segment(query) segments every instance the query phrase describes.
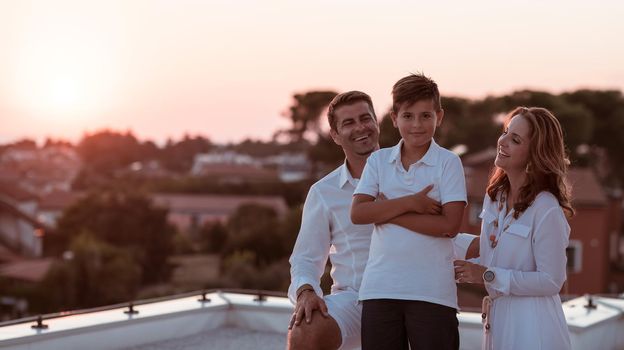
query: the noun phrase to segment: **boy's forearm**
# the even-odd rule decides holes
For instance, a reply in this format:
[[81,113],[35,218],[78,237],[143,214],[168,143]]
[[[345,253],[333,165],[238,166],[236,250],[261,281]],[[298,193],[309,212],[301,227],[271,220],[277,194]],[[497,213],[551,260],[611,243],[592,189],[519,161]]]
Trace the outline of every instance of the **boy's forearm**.
[[404,198],[399,198],[380,201],[372,199],[368,201],[363,201],[355,195],[351,210],[351,219],[354,224],[378,224],[387,222],[391,219],[396,217],[406,212],[408,207]]
[[388,222],[418,233],[426,235],[438,237],[445,236],[448,234],[454,234],[458,232],[458,228],[454,230],[449,224],[449,220],[443,215],[434,215],[410,213],[406,213],[391,219]]
[[392,218],[388,222],[418,233],[438,237],[442,237],[453,236],[458,233],[461,225],[461,219],[463,215],[463,203],[455,203],[445,204],[442,214],[438,215],[434,215],[410,213],[406,213]]

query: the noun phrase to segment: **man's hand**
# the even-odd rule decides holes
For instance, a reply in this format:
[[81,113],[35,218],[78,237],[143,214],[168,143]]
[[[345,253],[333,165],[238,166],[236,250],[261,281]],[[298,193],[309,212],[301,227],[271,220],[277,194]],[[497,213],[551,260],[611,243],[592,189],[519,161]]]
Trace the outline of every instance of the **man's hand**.
[[304,316],[307,324],[311,322],[314,310],[318,310],[325,318],[329,317],[328,310],[324,300],[317,295],[313,290],[305,290],[300,294],[295,306],[295,310],[291,318],[288,329],[292,329],[293,326],[299,326]]
[[412,201],[412,207],[411,211],[421,214],[437,215],[441,213],[442,208],[441,204],[427,195],[433,188],[434,186],[433,184],[429,185],[419,192],[409,196]]
[[480,256],[480,236],[477,236],[477,237],[473,239],[468,248],[466,253],[466,257],[464,258],[468,259],[475,258]]

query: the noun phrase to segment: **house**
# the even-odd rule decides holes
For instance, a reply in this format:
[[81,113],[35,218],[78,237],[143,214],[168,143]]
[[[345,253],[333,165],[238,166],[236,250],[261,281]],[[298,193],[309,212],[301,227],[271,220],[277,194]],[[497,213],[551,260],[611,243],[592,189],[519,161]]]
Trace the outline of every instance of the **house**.
[[[571,231],[569,246],[567,250],[568,260],[568,279],[562,293],[569,294],[603,293],[608,292],[620,292],[624,291],[624,285],[613,284],[611,280],[611,268],[613,261],[620,261],[622,254],[618,248],[622,239],[621,226],[621,198],[617,193],[609,194],[603,189],[594,173],[589,168],[573,168],[569,171],[567,180],[572,186],[573,205],[577,214],[569,220]],[[496,149],[487,150],[462,158],[465,171],[468,201],[462,224],[461,231],[479,234],[480,228],[479,214],[481,213],[483,200],[491,168],[496,155]]]
[[43,258],[43,239],[45,234],[50,231],[49,226],[39,220],[36,216],[38,208],[38,198],[33,194],[21,188],[15,183],[0,182],[0,277],[3,281],[3,289],[0,298],[0,318],[8,315],[19,316],[27,310],[27,303],[25,299],[12,296],[10,290],[14,288],[20,289],[27,285],[39,282],[43,280],[54,262],[53,258]]
[[6,247],[10,253],[32,258],[41,256],[43,251],[42,242],[42,238],[49,227],[36,218],[38,199],[35,195],[22,189],[17,185],[4,182],[0,182],[0,244]]
[[279,173],[279,177],[282,182],[295,182],[305,180],[310,177],[312,169],[308,156],[304,153],[282,153],[277,155],[266,157],[261,160],[263,166],[276,168]]
[[169,210],[168,217],[168,221],[178,228],[181,232],[186,232],[195,230],[199,228],[207,222],[225,222],[242,204],[254,204],[272,207],[281,218],[288,210],[287,204],[283,198],[278,196],[254,196],[232,195],[200,195],[178,194],[166,194],[162,193],[152,195],[154,203]]
[[72,182],[79,172],[81,164],[80,159],[75,150],[69,146],[59,145],[57,146],[48,146],[41,148],[24,149],[14,148],[10,148],[4,151],[0,156],[0,180],[15,182],[19,182],[22,187],[35,193],[42,194],[57,190],[69,191]]
[[[196,230],[208,222],[225,222],[241,205],[249,203],[267,206],[273,208],[280,217],[288,211],[287,204],[283,198],[278,196],[260,196],[226,195],[167,193],[151,194],[154,204],[168,209],[168,221],[180,231],[185,232]],[[84,194],[80,192],[66,192],[56,191],[42,197],[39,206],[39,219],[53,228],[65,209],[78,201]]]
[[38,210],[38,218],[44,223],[52,227],[56,227],[56,223],[63,213],[64,210],[79,200],[84,194],[83,192],[67,191],[59,191],[57,190],[41,196],[39,201]]

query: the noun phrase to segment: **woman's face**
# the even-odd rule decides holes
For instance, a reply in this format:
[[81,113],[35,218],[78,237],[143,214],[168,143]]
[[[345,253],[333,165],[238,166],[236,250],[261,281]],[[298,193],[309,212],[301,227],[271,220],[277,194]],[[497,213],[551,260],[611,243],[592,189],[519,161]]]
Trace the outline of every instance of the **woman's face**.
[[497,155],[495,161],[495,165],[503,170],[507,173],[524,172],[528,163],[530,143],[530,127],[529,123],[524,116],[518,115],[512,118],[506,129],[498,139],[497,148]]

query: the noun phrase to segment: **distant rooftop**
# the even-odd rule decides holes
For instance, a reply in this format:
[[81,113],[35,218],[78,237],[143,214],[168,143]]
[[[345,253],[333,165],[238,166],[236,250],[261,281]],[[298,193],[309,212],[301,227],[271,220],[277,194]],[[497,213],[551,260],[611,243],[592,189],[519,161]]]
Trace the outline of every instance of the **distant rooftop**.
[[258,196],[236,195],[193,194],[175,194],[159,193],[153,195],[154,202],[158,205],[166,207],[174,211],[179,211],[191,213],[196,212],[208,212],[225,214],[229,215],[235,212],[237,208],[243,204],[252,203],[254,204],[268,206],[276,210],[279,215],[286,213],[288,209],[287,205],[283,198],[279,196]]
[[0,196],[4,196],[10,200],[17,202],[36,200],[38,199],[37,195],[25,189],[18,185],[19,184],[4,181],[0,181]]

